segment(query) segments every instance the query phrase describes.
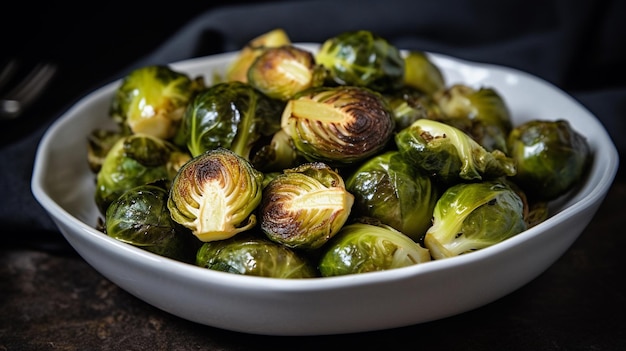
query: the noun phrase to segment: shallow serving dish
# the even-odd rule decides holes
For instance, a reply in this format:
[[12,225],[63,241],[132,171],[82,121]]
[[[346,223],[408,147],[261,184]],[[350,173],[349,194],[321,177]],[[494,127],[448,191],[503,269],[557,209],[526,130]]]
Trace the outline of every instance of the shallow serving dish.
[[[315,335],[360,332],[405,326],[439,319],[474,309],[507,295],[538,276],[562,255],[577,238],[592,218],[610,187],[618,167],[618,153],[602,124],[588,111],[572,98],[543,80],[512,69],[468,62],[433,54],[432,59],[444,72],[447,85],[458,82],[476,86],[491,86],[502,95],[511,110],[515,124],[531,119],[568,119],[573,127],[587,138],[595,156],[587,178],[580,188],[559,203],[548,220],[500,244],[462,256],[388,271],[339,277],[301,280],[289,280],[244,276],[209,270],[162,257],[125,244],[107,236],[95,229],[98,213],[94,201],[94,175],[89,171],[86,159],[86,137],[95,128],[114,124],[107,115],[110,99],[119,82],[108,84],[82,99],[49,128],[38,147],[32,179],[33,195],[49,213],[67,240],[85,260],[104,276],[133,295],[167,312],[191,321],[230,330],[257,334],[280,335]],[[209,83],[215,69],[221,72],[234,57],[234,52],[174,63],[173,68],[195,75],[203,74]],[[314,51],[316,44],[299,44]]]

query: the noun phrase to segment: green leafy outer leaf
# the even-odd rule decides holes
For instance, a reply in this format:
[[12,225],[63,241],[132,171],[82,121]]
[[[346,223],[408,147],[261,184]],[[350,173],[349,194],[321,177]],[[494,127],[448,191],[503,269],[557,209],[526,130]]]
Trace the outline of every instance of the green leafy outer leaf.
[[385,91],[400,88],[403,84],[405,64],[399,49],[392,45],[385,39],[369,31],[359,30],[360,31],[345,32],[326,40],[321,46],[316,55],[316,62],[326,68],[334,83],[341,85],[349,85],[367,87],[377,91]]
[[511,176],[515,174],[516,170],[514,161],[499,150],[489,152],[480,145],[464,132],[454,127],[441,122],[425,119],[421,119],[416,121],[410,126],[396,134],[395,139],[398,149],[405,158],[428,174],[436,177],[443,182],[452,184],[461,180],[468,181],[474,181],[486,179],[492,179],[502,176]]
[[362,223],[354,223],[344,226],[340,231],[328,244],[323,247],[323,253],[319,262],[318,268],[322,276],[335,276],[380,271],[404,267],[430,261],[431,257],[427,249],[415,242],[405,235],[388,226]]
[[258,141],[265,136],[270,136],[280,129],[280,121],[283,103],[272,99],[257,91],[248,84],[237,81],[230,81],[216,84],[198,93],[186,110],[180,131],[176,138],[177,143],[185,142],[192,156],[197,156],[207,151],[220,147],[228,149],[249,160],[251,151]]
[[149,184],[139,186],[128,190],[110,204],[106,212],[105,222],[106,234],[118,240],[157,254],[167,257],[187,262],[191,262],[193,247],[192,243],[189,239],[189,232],[173,221],[167,208],[168,191],[164,188],[159,186]]
[[318,275],[315,267],[304,257],[297,252],[285,246],[263,238],[243,234],[228,239],[204,243],[197,252],[196,259],[196,264],[201,267],[230,273],[266,277],[291,279],[316,277]]
[[433,224],[428,230],[424,239],[425,244],[434,259],[439,259],[456,256],[491,246],[507,239],[527,229],[527,225],[524,217],[524,204],[518,194],[505,182],[496,180],[473,183],[459,183],[447,189],[439,199],[435,207],[433,217]]
[[390,151],[372,158],[358,168],[346,181],[346,187],[355,197],[355,204],[352,212],[357,216],[373,217],[407,235],[416,241],[420,241],[431,224],[433,210],[438,197],[438,191],[429,177],[404,159],[398,151]]

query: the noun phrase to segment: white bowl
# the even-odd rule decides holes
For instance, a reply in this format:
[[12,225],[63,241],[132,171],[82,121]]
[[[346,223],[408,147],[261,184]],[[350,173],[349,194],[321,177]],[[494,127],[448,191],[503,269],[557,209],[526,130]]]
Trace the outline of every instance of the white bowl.
[[[565,252],[592,219],[612,183],[618,167],[618,153],[602,124],[587,110],[571,97],[543,80],[512,69],[462,61],[431,53],[431,58],[443,71],[448,85],[458,82],[476,86],[489,86],[497,89],[510,107],[515,125],[529,119],[567,119],[575,129],[586,137],[594,153],[594,160],[586,180],[576,192],[559,202],[550,218],[543,223],[497,245],[461,256],[388,271],[328,278],[292,280],[244,276],[210,270],[179,262],[150,253],[115,240],[94,229],[99,214],[94,203],[94,175],[89,171],[86,159],[86,137],[95,128],[113,124],[107,113],[112,94],[120,82],[108,84],[82,99],[51,126],[42,139],[37,152],[32,179],[32,190],[35,197],[48,212],[67,240],[84,259],[104,276],[133,295],[171,314],[202,324],[240,332],[273,335],[315,335],[360,332],[405,326],[440,319],[480,307],[512,292],[538,276]],[[203,74],[210,83],[214,70],[223,71],[235,54],[229,53],[174,63],[173,68],[195,75]],[[298,44],[313,51],[319,47],[315,44]]]

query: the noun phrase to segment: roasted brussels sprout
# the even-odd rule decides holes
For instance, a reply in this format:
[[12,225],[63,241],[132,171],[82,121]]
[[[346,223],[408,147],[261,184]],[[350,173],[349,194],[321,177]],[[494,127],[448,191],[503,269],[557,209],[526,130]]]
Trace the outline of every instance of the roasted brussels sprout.
[[226,81],[233,81],[248,82],[247,77],[249,68],[256,58],[263,53],[266,48],[277,47],[285,45],[291,45],[290,39],[285,31],[280,28],[276,28],[257,37],[249,41],[239,52],[236,58],[227,68],[225,77]]
[[433,219],[433,225],[428,229],[424,239],[424,244],[434,259],[441,259],[456,256],[488,247],[514,236],[527,229],[524,214],[524,205],[521,198],[506,182],[499,180],[491,180],[474,183],[460,183],[447,188],[438,200],[434,210]]
[[360,30],[342,33],[323,42],[315,57],[317,63],[325,67],[328,71],[328,76],[335,84],[367,87],[381,92],[402,87],[404,78],[405,63],[400,50],[378,35],[366,30]]
[[514,175],[516,171],[514,161],[499,150],[489,152],[464,132],[456,128],[441,122],[425,119],[421,119],[396,134],[395,138],[398,149],[405,158],[428,174],[436,177],[444,183],[452,184],[461,180],[468,181],[473,181]]
[[296,94],[309,88],[322,85],[324,81],[324,69],[316,64],[313,54],[309,51],[290,45],[267,48],[257,57],[248,70],[248,83],[252,86],[266,95],[272,98],[280,100],[287,100]]
[[295,251],[283,245],[276,243],[265,238],[242,234],[228,239],[203,243],[196,255],[196,265],[206,268],[236,274],[266,277],[291,279],[304,278],[312,278],[318,276],[316,267],[304,257]]
[[509,110],[504,100],[494,89],[484,87],[477,89],[461,84],[457,84],[436,93],[432,96],[442,110],[444,117],[439,120],[462,130],[469,135],[488,151],[499,150],[507,154],[506,139],[512,127],[512,123]]
[[318,266],[321,275],[325,277],[353,274],[387,270],[409,266],[430,261],[431,257],[428,250],[405,235],[389,226],[355,222],[344,226],[336,236],[325,245]]
[[193,263],[196,250],[191,233],[186,229],[173,221],[167,208],[168,191],[163,187],[152,184],[148,184],[129,189],[114,201],[107,209],[105,219],[106,234],[118,240],[157,254],[184,262]]
[[164,140],[146,134],[132,134],[119,139],[108,152],[96,177],[96,186],[95,199],[98,209],[104,214],[109,204],[127,190],[137,186],[162,181],[170,181],[176,166],[172,164],[172,153],[180,151],[175,145]]
[[172,183],[167,205],[174,221],[190,229],[197,238],[204,242],[225,239],[252,228],[256,225],[256,217],[253,212],[261,200],[263,174],[255,169],[248,161],[230,150],[223,148],[218,148],[206,152],[193,158],[181,167]]
[[167,66],[146,66],[134,70],[125,77],[115,93],[110,106],[110,115],[124,130],[128,130],[133,133],[139,133],[151,135],[163,139],[170,139],[175,135],[186,107],[197,91],[205,87],[204,79],[200,77],[194,79],[184,73],[176,71]]
[[280,130],[280,119],[284,103],[272,99],[259,92],[246,83],[234,81],[216,84],[198,93],[186,110],[179,133],[176,137],[176,144],[185,144],[192,155],[197,156],[207,151],[220,147],[226,148],[249,160],[250,152],[263,136],[271,137],[276,131]]
[[295,147],[301,155],[309,161],[318,161],[325,162],[333,166],[339,166],[352,164],[372,156],[382,150],[393,136],[395,126],[394,117],[382,95],[366,88],[350,86],[324,87],[315,88],[288,101],[282,115],[282,128],[292,139]]
[[106,156],[115,143],[125,135],[122,132],[118,130],[96,129],[91,132],[87,140],[87,159],[90,170],[94,173],[99,172]]
[[526,193],[534,201],[550,201],[566,193],[578,184],[583,177],[590,162],[592,155],[587,140],[572,127],[567,120],[531,120],[515,127],[508,136],[508,142],[509,152],[516,164],[517,172],[513,179]]
[[395,130],[399,131],[409,126],[414,122],[419,119],[425,118],[429,119],[438,120],[444,115],[439,106],[430,95],[426,94],[415,88],[407,86],[384,95],[393,114],[395,122]]
[[354,199],[353,195],[346,190],[344,181],[340,175],[323,162],[306,163],[295,168],[285,170],[271,180],[263,190],[262,201],[259,208],[260,226],[269,239],[276,242],[292,248],[305,249],[315,249],[320,247],[336,234],[349,217]]
[[430,227],[434,207],[438,197],[438,191],[429,177],[404,159],[399,152],[394,150],[374,157],[368,160],[346,179],[346,189],[354,195],[355,199],[352,213],[360,217],[373,217],[390,226],[417,241],[422,240],[426,230]]
[[281,129],[275,133],[269,143],[259,147],[259,149],[254,151],[250,161],[256,169],[262,172],[281,172],[285,169],[294,167],[305,162],[306,162],[298,153],[291,138],[287,135],[285,131]]
[[427,55],[426,53],[419,51],[409,51],[404,58],[405,66],[404,85],[415,88],[426,94],[430,95],[445,88],[445,79],[439,67],[435,65]]

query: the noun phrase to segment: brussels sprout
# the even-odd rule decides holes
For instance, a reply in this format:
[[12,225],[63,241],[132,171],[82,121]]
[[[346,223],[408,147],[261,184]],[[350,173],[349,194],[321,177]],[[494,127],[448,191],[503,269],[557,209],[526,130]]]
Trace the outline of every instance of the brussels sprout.
[[165,139],[170,139],[175,135],[186,107],[197,91],[205,87],[203,77],[193,79],[185,73],[176,71],[166,66],[146,66],[134,70],[125,77],[116,91],[111,103],[110,112],[112,119],[125,129],[135,133],[142,133]]
[[287,247],[266,239],[249,235],[239,235],[228,239],[203,243],[196,255],[196,265],[206,268],[236,274],[286,279],[311,278],[319,276],[315,266],[295,251]]
[[355,196],[355,202],[352,212],[357,216],[373,217],[390,226],[417,241],[421,240],[426,231],[430,227],[434,207],[438,197],[438,192],[428,176],[424,174],[407,162],[398,151],[390,151],[369,159],[346,179],[346,189]]
[[346,275],[387,270],[409,266],[430,261],[431,257],[428,250],[393,228],[385,225],[375,225],[367,223],[353,223],[344,226],[340,231],[327,245],[322,248],[323,252],[318,265],[318,269],[323,277]]
[[418,119],[426,118],[436,120],[441,119],[443,114],[439,106],[430,95],[425,94],[419,90],[407,86],[398,90],[385,94],[384,96],[393,114],[395,122],[395,130],[399,131],[409,126]]
[[285,170],[270,181],[264,189],[261,204],[259,208],[260,226],[269,239],[276,242],[292,248],[307,249],[315,249],[320,247],[336,234],[346,221],[350,214],[354,198],[346,189],[343,178],[327,165],[320,162],[306,163],[295,168]]
[[509,154],[515,162],[518,170],[513,179],[527,194],[531,199],[539,201],[548,201],[553,200],[574,188],[584,175],[592,157],[589,145],[584,137],[572,128],[567,120],[548,121],[544,120],[532,120],[517,126],[512,130],[508,137]]
[[301,157],[299,156],[295,147],[291,139],[284,130],[278,130],[273,136],[269,144],[263,145],[257,150],[253,152],[253,156],[251,158],[251,162],[256,169],[262,172],[282,172],[283,169],[292,168],[306,161]]
[[435,260],[456,256],[488,247],[514,236],[527,229],[524,214],[524,204],[518,194],[505,182],[497,180],[492,180],[475,183],[460,183],[447,188],[436,203],[433,216],[433,225],[428,229],[423,242]]
[[262,136],[270,136],[280,129],[280,121],[283,103],[272,99],[259,92],[246,83],[235,81],[216,84],[198,93],[186,110],[179,133],[176,138],[178,144],[186,144],[192,156],[197,156],[207,151],[220,147],[226,148],[249,160],[250,152]]
[[510,113],[502,97],[493,88],[484,88],[476,89],[461,84],[457,84],[436,93],[432,96],[442,110],[444,117],[440,120],[462,130],[469,135],[488,151],[499,150],[507,154],[506,139],[512,127]]
[[190,232],[173,221],[167,208],[168,191],[164,188],[156,185],[148,184],[129,189],[114,201],[107,209],[105,219],[106,234],[118,240],[157,254],[185,262],[192,263],[195,250]]
[[137,186],[162,181],[167,181],[171,180],[173,166],[171,162],[172,153],[179,151],[175,145],[164,140],[146,134],[132,134],[119,139],[108,152],[96,177],[96,184],[95,199],[98,209],[104,214],[109,204],[126,191]]
[[393,115],[382,95],[366,88],[349,86],[323,87],[315,88],[288,101],[282,115],[282,128],[292,139],[295,147],[301,155],[309,161],[318,161],[325,162],[333,166],[347,165],[369,158],[383,149],[392,137],[395,127]]
[[264,52],[267,48],[283,46],[284,45],[290,45],[291,42],[287,34],[283,29],[278,28],[265,33],[264,33],[248,42],[239,52],[237,56],[230,64],[227,68],[225,78],[228,81],[233,81],[248,82],[247,77],[249,68],[256,58]]
[[121,132],[116,130],[96,129],[89,134],[87,141],[87,159],[90,170],[94,173],[99,172],[106,156],[115,143],[125,135]]
[[337,84],[367,87],[377,91],[385,91],[400,88],[403,84],[405,64],[399,49],[392,45],[385,39],[369,31],[363,30],[345,32],[323,42],[315,57],[317,63],[325,67],[328,71],[329,78]]
[[419,51],[409,51],[404,58],[405,66],[404,85],[415,88],[425,93],[430,95],[444,88],[445,86],[445,80],[441,71],[429,58],[426,53]]
[[167,205],[173,220],[190,229],[194,235],[204,242],[225,239],[252,228],[256,225],[256,217],[253,212],[261,200],[263,174],[253,168],[249,162],[240,156],[225,148],[217,148],[195,157],[181,167],[171,186]]
[[313,54],[306,50],[290,45],[275,47],[266,49],[257,57],[248,70],[248,80],[249,84],[269,97],[280,100],[286,100],[290,98],[294,95],[309,88],[322,85],[324,81],[324,69],[316,64]]
[[425,119],[420,119],[401,131],[395,136],[396,144],[400,153],[417,167],[445,183],[453,183],[460,180],[473,181],[514,175],[516,171],[514,161],[499,150],[489,152],[464,132],[456,128],[441,122]]

